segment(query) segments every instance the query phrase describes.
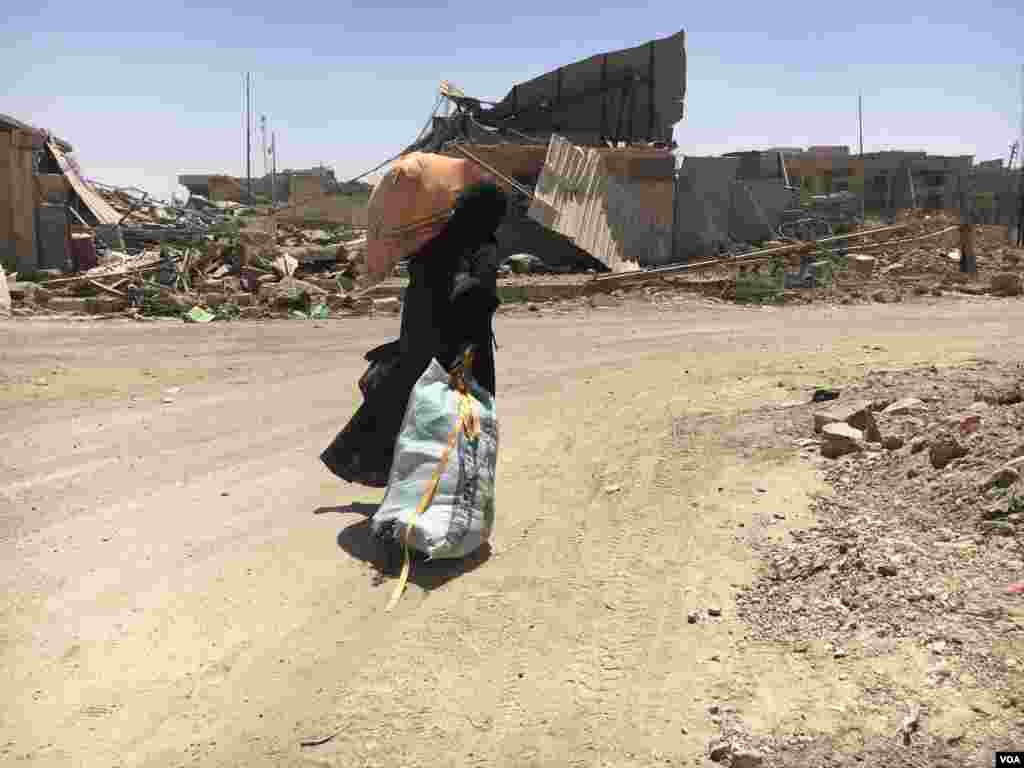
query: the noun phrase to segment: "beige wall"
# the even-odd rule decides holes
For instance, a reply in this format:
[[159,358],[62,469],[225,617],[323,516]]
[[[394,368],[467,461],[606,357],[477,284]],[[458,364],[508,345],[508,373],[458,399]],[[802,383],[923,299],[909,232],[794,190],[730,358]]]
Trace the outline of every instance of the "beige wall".
[[210,199],[214,201],[225,201],[240,202],[243,197],[243,190],[237,180],[227,176],[211,176],[208,180]]
[[32,164],[33,137],[25,131],[0,129],[0,259],[8,266],[27,273],[38,267],[36,241],[35,210],[37,193]]
[[278,220],[290,223],[324,223],[341,224],[365,228],[367,224],[367,204],[365,199],[341,195],[327,195],[315,200],[282,208],[278,214]]
[[319,176],[298,176],[294,175],[289,178],[289,202],[299,205],[316,200],[325,196],[325,192],[322,180]]

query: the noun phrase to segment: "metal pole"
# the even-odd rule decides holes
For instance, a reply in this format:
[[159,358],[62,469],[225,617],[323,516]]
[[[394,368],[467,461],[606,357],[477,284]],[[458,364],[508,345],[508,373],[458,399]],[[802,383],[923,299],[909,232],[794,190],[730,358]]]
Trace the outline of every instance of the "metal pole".
[[276,138],[276,132],[272,132],[271,139],[271,156],[272,160],[271,165],[271,177],[272,199],[272,203],[276,205],[276,175],[277,161]]
[[250,110],[251,86],[250,73],[246,73],[246,168],[247,190],[247,202],[251,202],[252,198],[251,179],[251,115]]
[[861,221],[864,222],[866,218],[866,201],[867,185],[866,170],[864,162],[863,130],[862,113],[862,94],[858,93],[858,112],[859,134],[859,153],[861,169]]

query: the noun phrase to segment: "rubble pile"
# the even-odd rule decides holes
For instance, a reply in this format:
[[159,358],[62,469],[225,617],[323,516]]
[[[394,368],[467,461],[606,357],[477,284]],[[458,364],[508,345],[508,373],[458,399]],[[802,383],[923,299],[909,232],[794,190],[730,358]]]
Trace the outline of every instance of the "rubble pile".
[[[310,228],[277,225],[272,215],[234,205],[215,205],[216,213],[145,203],[121,190],[105,190],[106,197],[142,222],[138,229],[124,228],[126,249],[98,248],[100,265],[71,277],[49,272],[28,276],[10,276],[14,316],[63,313],[103,315],[120,314],[132,317],[171,316],[194,322],[247,317],[293,317],[312,318],[394,311],[401,288],[385,285],[366,296],[357,296],[355,287],[366,239],[348,227]],[[130,245],[129,232],[144,231],[141,244]]]
[[1014,590],[1024,577],[1024,375],[1019,368],[981,362],[970,367],[941,372],[937,369],[872,372],[862,385],[843,390],[839,399],[803,409],[798,421],[779,426],[810,459],[819,462],[834,493],[821,495],[813,502],[818,524],[780,539],[769,534],[774,521],[766,521],[767,535],[753,542],[769,563],[762,577],[739,597],[740,614],[751,624],[753,638],[793,643],[793,652],[806,653],[810,644],[822,645],[840,664],[887,654],[896,642],[910,641],[927,650],[929,683],[934,686],[955,685],[968,678],[1001,698],[1004,711],[996,716],[1024,727],[1024,662],[1006,654],[1006,644],[1024,640],[1024,608]]

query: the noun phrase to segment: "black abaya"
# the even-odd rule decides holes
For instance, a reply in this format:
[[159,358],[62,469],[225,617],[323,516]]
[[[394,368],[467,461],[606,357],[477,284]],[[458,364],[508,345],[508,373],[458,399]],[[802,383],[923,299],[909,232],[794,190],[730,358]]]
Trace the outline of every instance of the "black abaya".
[[409,261],[410,282],[405,295],[399,340],[371,350],[366,356],[371,365],[359,382],[365,400],[347,424],[321,456],[321,460],[337,476],[349,482],[386,488],[396,442],[412,387],[435,357],[446,368],[450,368],[469,344],[475,348],[472,376],[488,393],[495,394],[495,380],[492,319],[499,302],[496,293],[496,264],[490,259],[473,259],[469,273],[456,274],[461,260],[468,251],[471,256],[488,240],[493,244],[493,233],[504,212],[504,196],[495,187],[460,207],[444,231],[421,248]]

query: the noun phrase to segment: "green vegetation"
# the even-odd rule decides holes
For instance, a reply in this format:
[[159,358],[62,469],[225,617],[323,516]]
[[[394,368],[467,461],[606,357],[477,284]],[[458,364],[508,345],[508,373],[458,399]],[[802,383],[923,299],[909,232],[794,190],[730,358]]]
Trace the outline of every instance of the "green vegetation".
[[736,285],[736,302],[743,304],[777,304],[782,302],[784,286],[784,271],[780,270],[776,273],[770,272],[766,274],[750,272],[741,273],[737,276]]

